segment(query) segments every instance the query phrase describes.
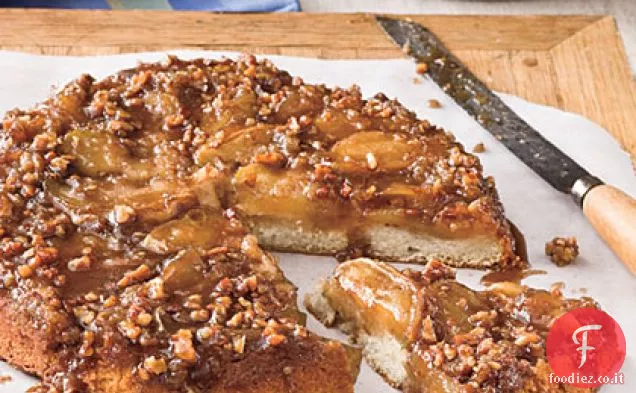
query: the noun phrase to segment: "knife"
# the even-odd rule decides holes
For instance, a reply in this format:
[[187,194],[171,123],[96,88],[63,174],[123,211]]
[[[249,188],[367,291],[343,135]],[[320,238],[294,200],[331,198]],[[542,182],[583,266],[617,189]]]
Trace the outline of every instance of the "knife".
[[529,167],[557,190],[571,195],[573,199],[582,209],[588,220],[613,251],[632,273],[636,275],[636,200],[617,188],[607,184],[591,174],[546,139],[521,118],[496,95],[450,52],[433,33],[423,26],[413,21],[376,16],[376,20],[387,35],[419,64],[427,64],[423,68],[428,76],[442,88],[449,96]]

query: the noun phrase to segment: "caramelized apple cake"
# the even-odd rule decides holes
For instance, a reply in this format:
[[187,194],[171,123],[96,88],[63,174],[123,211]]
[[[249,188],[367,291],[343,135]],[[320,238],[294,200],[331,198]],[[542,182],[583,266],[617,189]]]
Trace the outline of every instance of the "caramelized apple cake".
[[480,163],[449,135],[381,94],[365,101],[356,86],[346,90],[306,84],[267,62],[246,57],[238,61],[182,60],[171,58],[164,64],[143,64],[98,81],[85,74],[33,110],[11,110],[4,119],[0,136],[0,356],[19,368],[44,378],[43,392],[315,392],[352,392],[359,357],[354,350],[308,333],[296,304],[296,288],[284,278],[274,259],[260,248],[325,254],[362,255],[407,262],[426,262],[435,257],[459,266],[504,268],[515,264],[513,240],[492,180],[482,176]]
[[483,291],[472,290],[455,280],[454,272],[439,261],[431,261],[423,272],[401,271],[387,264],[363,258],[343,263],[337,267],[333,277],[321,283],[317,291],[306,297],[306,304],[309,310],[327,325],[340,327],[362,346],[365,358],[389,383],[407,393],[523,393],[580,393],[593,391],[549,382],[551,370],[545,356],[545,342],[549,328],[556,319],[572,309],[597,306],[591,299],[572,300],[563,298],[559,290],[547,291],[532,289],[513,282],[496,282]]

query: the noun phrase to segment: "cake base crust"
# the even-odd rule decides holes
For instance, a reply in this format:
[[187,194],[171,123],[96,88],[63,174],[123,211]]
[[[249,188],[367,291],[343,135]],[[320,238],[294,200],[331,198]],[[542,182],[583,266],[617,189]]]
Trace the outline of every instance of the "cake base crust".
[[31,326],[32,320],[23,312],[16,310],[10,299],[0,295],[0,355],[3,360],[29,374],[40,377],[51,376],[61,367],[54,348],[51,344],[46,335]]
[[466,238],[441,238],[428,233],[385,225],[372,225],[362,228],[353,235],[344,230],[327,230],[282,219],[270,217],[244,217],[254,235],[265,248],[282,252],[305,253],[321,255],[331,255],[357,253],[367,257],[390,262],[425,264],[432,260],[441,260],[450,266],[462,268],[501,268],[500,264],[505,252],[499,239],[495,237],[481,236]]

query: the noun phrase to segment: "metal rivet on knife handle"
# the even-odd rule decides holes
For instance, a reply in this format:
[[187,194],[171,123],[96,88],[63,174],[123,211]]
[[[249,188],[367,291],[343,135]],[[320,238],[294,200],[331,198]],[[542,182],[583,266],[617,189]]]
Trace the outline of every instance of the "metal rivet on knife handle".
[[591,189],[604,183],[596,177],[592,176],[586,176],[576,180],[576,181],[572,187],[571,194],[575,202],[582,208],[583,206],[583,202],[585,197]]

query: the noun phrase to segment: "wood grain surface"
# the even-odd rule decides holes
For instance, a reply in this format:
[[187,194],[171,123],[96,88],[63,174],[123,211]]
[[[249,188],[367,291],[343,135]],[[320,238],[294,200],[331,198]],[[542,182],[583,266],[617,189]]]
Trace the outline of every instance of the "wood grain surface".
[[[534,102],[545,104],[582,114],[603,126],[616,137],[629,152],[636,156],[636,86],[628,66],[622,41],[612,16],[474,16],[409,15],[413,19],[433,30],[471,69],[494,89],[520,96]],[[86,11],[1,9],[0,14],[0,49],[59,55],[90,55],[173,49],[243,50],[258,54],[277,54],[324,58],[395,58],[403,56],[377,27],[371,15],[357,14],[220,14],[201,12],[131,11]]]

